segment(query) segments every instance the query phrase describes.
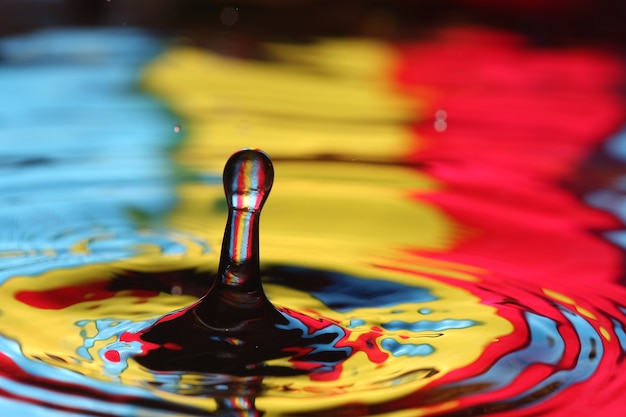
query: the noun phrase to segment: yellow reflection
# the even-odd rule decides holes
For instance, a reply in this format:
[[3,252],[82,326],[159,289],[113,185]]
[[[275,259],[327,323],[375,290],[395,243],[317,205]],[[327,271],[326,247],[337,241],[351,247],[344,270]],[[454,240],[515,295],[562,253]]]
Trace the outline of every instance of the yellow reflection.
[[348,123],[326,121],[322,125],[316,120],[298,119],[289,114],[271,117],[252,113],[231,113],[207,116],[199,115],[197,120],[193,115],[185,113],[188,119],[187,145],[177,153],[176,160],[181,164],[201,170],[219,170],[223,162],[238,148],[253,147],[262,149],[275,159],[286,158],[298,158],[313,156],[331,156],[350,161],[366,161],[370,160],[387,161],[398,160],[412,146],[410,132],[398,125],[384,122],[379,123],[352,121]]
[[[193,301],[192,297],[180,296],[176,297],[160,295],[150,299],[150,305],[146,305],[146,300],[133,295],[129,290],[116,292],[114,296],[101,297],[97,292],[103,288],[99,283],[111,281],[112,271],[120,270],[114,265],[92,265],[69,269],[57,269],[35,277],[25,276],[12,277],[0,287],[4,312],[0,317],[0,334],[19,342],[23,353],[26,357],[49,363],[57,367],[64,367],[97,379],[111,379],[103,374],[103,361],[97,354],[105,345],[113,341],[114,336],[104,340],[99,340],[85,351],[89,354],[81,356],[78,351],[79,347],[83,346],[85,338],[92,337],[99,332],[95,327],[95,321],[102,319],[122,320],[146,320],[182,307]],[[75,292],[62,294],[56,293],[44,294],[45,291],[57,290],[62,288],[77,288]],[[82,321],[88,322],[83,328],[77,324]],[[44,302],[44,306],[37,306],[40,301]],[[42,294],[40,299],[37,294]]]
[[580,306],[576,301],[569,297],[558,292],[548,289],[543,288],[543,291],[546,295],[558,301],[571,305],[575,308],[577,312],[586,317],[592,320],[598,321],[598,319],[596,315],[588,310]]
[[394,93],[388,71],[394,57],[389,48],[372,40],[323,41],[309,46],[267,45],[268,61],[243,61],[188,47],[173,48],[148,67],[144,82],[146,88],[167,101],[171,109],[183,118],[187,136],[185,145],[179,154],[179,162],[199,169],[220,171],[223,163],[235,149],[245,147],[262,148],[274,158],[297,158],[321,155],[334,155],[348,160],[357,159],[396,160],[414,145],[410,134],[400,124],[414,120],[420,105],[416,101]]
[[262,47],[278,60],[307,68],[318,68],[320,72],[354,81],[362,81],[387,86],[391,83],[389,79],[389,74],[394,68],[396,57],[394,52],[385,44],[371,40],[370,39],[318,39],[315,44],[287,44],[271,43]]
[[[286,381],[275,378],[267,378],[264,382],[271,388],[264,396],[257,399],[259,409],[268,410],[272,416],[284,413],[337,407],[351,402],[375,403],[401,397],[412,393],[451,371],[470,365],[480,357],[486,347],[498,338],[511,333],[513,329],[512,324],[498,315],[495,308],[482,303],[480,299],[466,290],[412,273],[399,273],[387,271],[382,275],[379,269],[364,267],[353,267],[339,271],[362,277],[364,286],[369,278],[383,278],[411,286],[420,286],[428,289],[437,299],[429,302],[400,304],[389,308],[359,308],[347,313],[340,313],[329,308],[318,300],[306,294],[275,285],[266,285],[267,294],[275,303],[297,309],[315,311],[324,316],[335,320],[347,327],[352,319],[363,320],[363,324],[354,328],[354,337],[367,330],[393,320],[412,322],[420,320],[438,321],[472,319],[477,325],[459,329],[450,329],[443,332],[395,330],[388,330],[376,340],[380,347],[381,339],[392,338],[400,343],[427,344],[434,348],[433,353],[423,356],[405,356],[391,357],[382,364],[372,363],[362,351],[351,357],[344,363],[341,378],[336,381],[312,381],[306,376],[289,378],[289,393],[283,393],[280,388]],[[424,317],[417,314],[418,309],[427,309],[432,312]],[[434,376],[425,371],[431,369],[439,372]],[[305,397],[316,401],[302,401]],[[440,271],[443,277],[446,271]]]
[[[262,259],[266,262],[296,263],[311,265],[329,262],[339,264],[369,263],[399,249],[410,248],[434,251],[443,250],[453,245],[457,227],[435,207],[410,197],[411,193],[431,191],[435,188],[435,183],[424,175],[405,168],[390,166],[375,166],[334,162],[296,163],[279,161],[275,163],[276,182],[262,214],[261,227]],[[192,232],[202,231],[215,247],[219,247],[227,214],[222,186],[197,184],[179,186],[179,205],[169,216],[175,228]]]

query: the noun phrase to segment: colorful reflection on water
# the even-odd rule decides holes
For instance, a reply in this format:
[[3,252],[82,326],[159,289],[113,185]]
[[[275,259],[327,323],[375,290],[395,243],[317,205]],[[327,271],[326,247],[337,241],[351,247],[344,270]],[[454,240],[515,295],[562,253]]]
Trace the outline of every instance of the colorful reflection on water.
[[[95,415],[350,415],[621,415],[626,378],[621,373],[626,345],[623,275],[622,186],[626,108],[621,92],[625,62],[609,52],[571,48],[540,50],[516,34],[459,26],[435,33],[427,40],[395,45],[360,39],[326,39],[308,44],[263,44],[263,60],[243,60],[184,45],[170,45],[143,32],[131,30],[52,30],[1,40],[2,137],[0,232],[0,406],[8,412],[44,416]],[[315,343],[303,350],[263,361],[265,371],[235,372],[208,357],[190,358],[183,370],[146,360],[153,351],[176,353],[190,336],[181,328],[179,339],[160,344],[148,342],[140,336],[166,314],[194,304],[214,282],[227,212],[221,181],[222,166],[232,153],[242,147],[262,148],[272,157],[277,179],[264,211],[261,229],[261,271],[267,296],[288,321],[284,327]],[[226,341],[237,351],[243,342],[235,337]]]

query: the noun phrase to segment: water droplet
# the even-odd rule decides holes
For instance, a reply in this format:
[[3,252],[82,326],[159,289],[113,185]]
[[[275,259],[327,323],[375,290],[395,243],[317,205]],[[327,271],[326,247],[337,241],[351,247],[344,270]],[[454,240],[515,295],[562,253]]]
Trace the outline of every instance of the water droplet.
[[[329,335],[331,341],[337,341],[346,336],[346,330],[331,321],[277,308],[269,301],[263,290],[259,261],[259,220],[262,208],[272,187],[274,175],[272,162],[266,154],[258,150],[244,149],[231,156],[224,169],[223,182],[229,212],[223,240],[217,277],[208,292],[195,304],[166,316],[141,333],[140,337],[146,345],[147,354],[136,357],[137,361],[147,368],[160,371],[184,371],[218,373],[234,375],[293,375],[305,373],[326,363],[339,363],[352,353],[351,348],[327,343]],[[294,356],[301,362],[313,361],[316,365],[302,368],[266,364],[268,360]],[[179,349],[167,349],[173,342]]]
[[262,208],[272,187],[274,176],[273,166],[268,156],[259,150],[245,149],[234,154],[227,162],[224,169],[223,178],[224,189],[229,211],[223,239],[217,282],[197,307],[198,318],[210,326],[218,328],[236,327],[244,324],[246,320],[261,317],[271,317],[274,308],[264,294],[261,282],[259,259],[259,221]]
[[223,175],[223,182],[228,205],[231,210],[243,210],[253,212],[260,211],[273,185],[274,173],[272,164],[268,156],[259,150],[245,149],[236,153],[230,158],[226,164]]
[[173,129],[175,133],[179,133],[181,130],[181,126],[180,124],[176,124]]

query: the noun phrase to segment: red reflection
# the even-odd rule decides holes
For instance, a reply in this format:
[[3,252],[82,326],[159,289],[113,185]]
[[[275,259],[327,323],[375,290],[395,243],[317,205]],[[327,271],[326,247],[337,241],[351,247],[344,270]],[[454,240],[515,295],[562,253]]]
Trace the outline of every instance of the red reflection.
[[401,63],[396,75],[402,90],[417,97],[429,96],[430,114],[446,110],[446,131],[437,131],[430,119],[417,124],[413,128],[419,147],[409,157],[411,161],[425,164],[427,172],[444,183],[445,191],[415,198],[431,200],[467,228],[466,235],[454,249],[440,257],[485,268],[499,275],[546,285],[566,283],[568,287],[617,280],[623,263],[622,252],[588,231],[617,228],[621,224],[610,216],[586,206],[561,185],[596,147],[626,121],[626,107],[618,89],[626,72],[625,64],[614,55],[582,49],[542,50],[527,46],[522,38],[508,33],[476,28],[458,28],[442,31],[434,42],[409,44],[399,48]]
[[[485,269],[485,279],[502,287],[502,306],[507,299],[528,303],[539,302],[545,305],[524,305],[532,310],[549,311],[553,306],[541,298],[531,299],[521,287],[553,289],[564,294],[580,294],[581,305],[567,305],[573,310],[584,308],[591,325],[605,337],[605,345],[615,344],[621,327],[606,317],[624,317],[610,299],[626,299],[626,290],[617,284],[623,272],[623,251],[608,242],[597,233],[624,227],[618,219],[588,206],[562,185],[594,150],[626,123],[626,104],[621,93],[626,67],[622,59],[610,53],[576,48],[543,50],[531,47],[519,36],[487,29],[458,28],[445,30],[432,42],[407,44],[399,48],[401,60],[396,76],[402,91],[419,99],[427,98],[431,117],[413,126],[417,146],[408,157],[441,182],[442,190],[428,195],[416,194],[413,198],[430,200],[462,226],[457,242],[450,250],[425,255]],[[569,387],[566,395],[560,395],[538,405],[532,412],[559,415],[559,411],[585,400],[581,415],[623,416],[623,402],[619,400],[626,385],[626,373],[616,371],[614,364],[621,362],[619,349],[606,349],[598,370],[587,383]],[[424,396],[436,395],[438,387],[485,371],[500,353],[523,345],[526,335],[523,317],[516,317],[514,308],[500,311],[515,325],[516,332],[489,346],[480,359],[468,367],[451,372],[423,391]],[[545,378],[550,369],[539,364],[526,368],[515,383],[485,395],[461,399],[461,408],[500,398],[512,398],[523,388],[530,389]],[[571,328],[561,326],[558,333],[567,341],[560,366],[565,369],[573,368],[581,348]],[[436,114],[443,109],[446,115],[446,129],[437,129]],[[508,412],[507,416],[528,415],[524,408]],[[467,289],[482,297],[480,286],[469,285]],[[523,7],[540,7],[539,2],[525,2]]]
[[[21,302],[35,308],[57,310],[69,307],[83,302],[92,301],[99,301],[109,299],[117,296],[120,292],[109,289],[110,284],[109,280],[96,281],[39,291],[20,291],[16,293],[15,298]],[[128,290],[124,292],[129,296],[139,298],[138,302],[144,301],[148,298],[157,296],[159,291],[141,290]]]

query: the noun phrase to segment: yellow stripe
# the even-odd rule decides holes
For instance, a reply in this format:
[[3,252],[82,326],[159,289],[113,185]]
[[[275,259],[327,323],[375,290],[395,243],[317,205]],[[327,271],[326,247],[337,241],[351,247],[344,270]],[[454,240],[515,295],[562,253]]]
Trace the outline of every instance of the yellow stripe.
[[[419,105],[413,100],[394,93],[385,67],[390,67],[394,57],[390,50],[375,42],[345,41],[338,43],[327,41],[318,45],[303,47],[268,45],[268,52],[274,60],[269,62],[236,60],[198,49],[183,47],[170,50],[146,69],[144,84],[149,90],[166,100],[171,109],[183,118],[183,131],[187,132],[185,149],[181,150],[178,161],[198,169],[221,170],[221,165],[235,149],[252,146],[263,149],[276,159],[309,157],[321,154],[333,155],[348,159],[394,160],[401,157],[413,145],[411,136],[401,124],[415,119]],[[293,57],[288,54],[298,51]]]

